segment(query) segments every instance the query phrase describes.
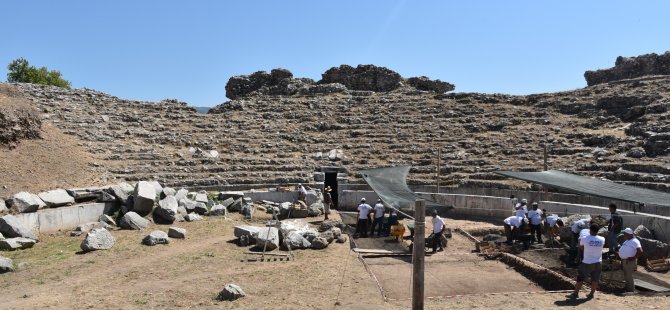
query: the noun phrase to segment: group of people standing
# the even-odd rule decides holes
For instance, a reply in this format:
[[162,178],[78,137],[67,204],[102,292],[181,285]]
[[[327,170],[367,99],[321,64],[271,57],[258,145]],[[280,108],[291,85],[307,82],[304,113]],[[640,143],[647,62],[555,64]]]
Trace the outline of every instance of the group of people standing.
[[389,208],[388,217],[385,217],[386,212],[386,208],[379,198],[373,208],[367,203],[365,198],[362,198],[358,207],[358,218],[356,230],[357,235],[364,238],[368,237],[368,229],[370,232],[370,236],[374,237],[375,228],[377,231],[377,236],[389,236],[390,232],[390,227],[398,224],[398,215],[396,210]]
[[[608,229],[607,238],[598,236],[599,226],[591,223],[589,219],[584,219],[577,221],[572,225],[571,229],[573,236],[572,247],[578,247],[577,253],[577,259],[579,263],[577,282],[574,292],[567,297],[576,299],[584,281],[588,276],[591,281],[591,290],[587,297],[592,299],[599,286],[599,282],[602,269],[602,262],[603,256],[610,257],[618,256],[620,260],[625,282],[625,290],[628,292],[634,292],[634,281],[633,274],[637,267],[637,258],[642,255],[642,250],[640,241],[635,237],[634,232],[631,228],[627,228],[623,229],[623,218],[617,212],[617,207],[614,203],[609,205],[610,217],[608,224]],[[619,246],[617,238],[623,232],[624,242]],[[606,244],[609,247],[608,252],[603,255],[603,250]]]
[[[576,299],[583,283],[589,277],[591,281],[591,291],[586,297],[593,298],[594,294],[599,288],[599,282],[602,269],[602,257],[613,257],[617,256],[621,259],[626,291],[634,292],[634,283],[633,274],[637,265],[637,259],[642,254],[641,243],[634,235],[634,231],[630,228],[623,229],[623,217],[618,213],[616,204],[609,204],[610,216],[608,222],[606,238],[597,235],[601,227],[586,219],[575,221],[570,228],[572,233],[570,261],[574,262],[579,264],[575,290],[567,297]],[[542,243],[543,230],[551,239],[559,236],[560,228],[564,226],[563,221],[555,214],[545,216],[546,210],[538,210],[538,204],[533,202],[531,211],[527,211],[527,200],[523,199],[519,202],[512,196],[514,214],[503,221],[506,235],[507,244],[511,244],[528,230],[525,225],[529,226],[531,241]],[[616,239],[623,231],[624,242],[620,245]],[[607,253],[603,254],[603,250],[606,245],[609,249]]]

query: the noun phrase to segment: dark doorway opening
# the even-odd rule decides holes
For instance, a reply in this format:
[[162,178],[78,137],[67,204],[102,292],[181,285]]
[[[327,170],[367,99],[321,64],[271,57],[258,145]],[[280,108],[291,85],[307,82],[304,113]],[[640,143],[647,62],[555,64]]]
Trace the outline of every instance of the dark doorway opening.
[[332,190],[331,194],[332,200],[332,208],[334,209],[338,209],[338,191],[337,172],[325,172],[325,176],[324,187],[330,186]]

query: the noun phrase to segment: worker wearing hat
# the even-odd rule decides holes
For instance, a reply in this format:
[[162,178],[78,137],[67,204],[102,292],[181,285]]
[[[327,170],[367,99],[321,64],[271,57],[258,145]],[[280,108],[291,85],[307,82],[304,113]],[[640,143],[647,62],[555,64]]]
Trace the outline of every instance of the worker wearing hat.
[[324,220],[327,220],[330,212],[330,209],[332,205],[332,198],[331,194],[332,190],[330,186],[327,186],[324,190]]
[[622,260],[622,270],[624,274],[625,286],[626,291],[630,292],[634,292],[634,287],[633,272],[635,271],[637,264],[637,258],[642,254],[641,243],[634,235],[632,228],[626,228],[623,232],[624,238],[625,240],[619,249],[618,255]]

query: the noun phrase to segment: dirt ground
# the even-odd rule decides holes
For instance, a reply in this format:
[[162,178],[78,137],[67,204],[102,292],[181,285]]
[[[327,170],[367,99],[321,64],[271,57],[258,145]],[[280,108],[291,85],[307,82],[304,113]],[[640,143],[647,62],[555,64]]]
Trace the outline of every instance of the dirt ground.
[[[57,128],[45,120],[42,126],[42,139],[30,140],[23,140],[13,149],[0,145],[0,198],[4,198],[22,191],[28,191],[33,193],[60,188],[78,187],[95,185],[100,183],[98,176],[95,171],[94,166],[96,159],[95,155],[86,152],[75,137],[64,134]],[[32,106],[29,102],[13,97],[10,85],[0,85],[0,107],[19,107]]]
[[[118,241],[111,250],[79,254],[79,245],[83,237],[70,237],[66,232],[41,236],[41,241],[33,249],[1,253],[13,259],[18,271],[0,275],[0,303],[3,309],[298,309],[407,309],[410,305],[409,300],[393,300],[384,302],[376,283],[347,243],[342,244],[332,243],[325,251],[308,250],[296,251],[296,260],[289,262],[263,263],[243,263],[247,249],[234,245],[233,226],[245,223],[259,225],[265,221],[265,215],[250,222],[244,220],[236,213],[225,219],[218,217],[207,217],[203,221],[179,223],[172,225],[188,229],[187,240],[174,240],[168,245],[149,247],[140,244],[141,238],[154,229],[167,230],[168,225],[153,225],[146,231],[116,230],[112,233]],[[587,309],[640,307],[644,309],[661,309],[670,307],[670,299],[663,297],[646,297],[638,296],[620,297],[604,294],[591,301],[568,302],[562,293],[533,292],[527,293],[476,294],[426,299],[426,309],[465,308],[496,309],[523,308],[538,309],[577,304]],[[236,283],[244,289],[248,296],[233,302],[219,302],[214,299],[226,283]],[[503,282],[513,271],[501,264],[502,273],[490,272],[475,282]],[[450,258],[446,251],[428,258],[428,268]],[[450,250],[461,252],[467,248],[467,242],[458,238],[450,244]],[[450,221],[450,225],[459,225],[457,221]],[[475,223],[461,222],[467,226]]]

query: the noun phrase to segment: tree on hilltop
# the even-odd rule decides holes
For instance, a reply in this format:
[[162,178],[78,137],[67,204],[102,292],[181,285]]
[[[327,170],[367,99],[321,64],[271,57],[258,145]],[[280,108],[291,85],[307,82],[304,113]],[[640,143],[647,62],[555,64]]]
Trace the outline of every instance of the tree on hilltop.
[[68,80],[63,79],[59,70],[50,70],[46,67],[42,67],[38,68],[31,66],[27,60],[21,57],[9,63],[8,67],[7,80],[9,82],[14,82],[27,83],[51,85],[64,88],[70,88],[71,84]]

